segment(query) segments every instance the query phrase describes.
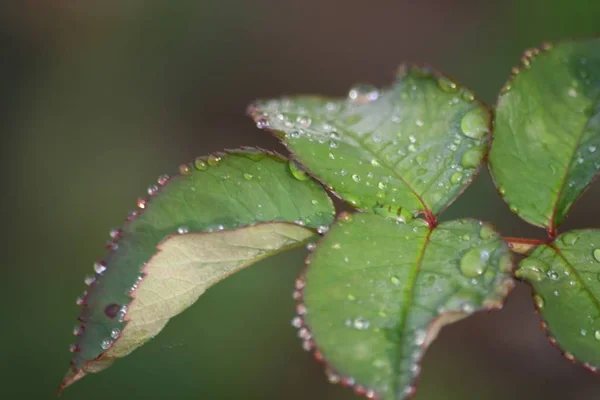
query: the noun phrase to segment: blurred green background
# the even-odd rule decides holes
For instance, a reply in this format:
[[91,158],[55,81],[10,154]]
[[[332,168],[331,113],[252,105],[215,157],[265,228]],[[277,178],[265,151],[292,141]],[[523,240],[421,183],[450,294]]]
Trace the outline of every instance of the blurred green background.
[[[390,83],[396,66],[403,61],[425,61],[463,82],[490,105],[525,48],[539,45],[542,41],[600,33],[600,2],[596,0],[431,1],[219,0],[114,0],[92,1],[48,0],[6,0],[0,4],[0,127],[2,134],[2,240],[0,293],[5,312],[0,333],[2,399],[53,399],[70,358],[71,331],[78,313],[74,300],[83,291],[83,277],[102,254],[109,228],[120,225],[140,194],[160,173],[173,172],[181,162],[224,148],[252,145],[283,151],[273,138],[256,129],[243,112],[253,98],[300,93],[343,95],[354,82]],[[301,347],[289,322],[293,316],[292,285],[303,264],[304,250],[297,250],[245,270],[208,291],[195,306],[173,320],[157,338],[102,373],[88,377],[63,393],[63,399],[353,399],[351,391],[326,383],[322,368]],[[545,340],[526,285],[518,285],[503,311],[475,316],[445,329],[425,357],[417,400],[460,399],[600,399],[600,378],[567,361]],[[543,232],[529,227],[512,214],[497,196],[486,172],[444,215],[444,219],[467,215],[495,222],[504,235],[541,237]],[[600,183],[583,195],[563,228],[600,226]]]

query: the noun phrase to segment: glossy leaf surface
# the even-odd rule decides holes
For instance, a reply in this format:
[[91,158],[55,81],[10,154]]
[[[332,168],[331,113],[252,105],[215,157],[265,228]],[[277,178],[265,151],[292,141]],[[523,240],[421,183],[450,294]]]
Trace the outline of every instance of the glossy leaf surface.
[[352,87],[346,99],[329,99],[309,96],[260,101],[249,107],[249,113],[260,127],[274,131],[302,165],[349,203],[361,209],[387,215],[402,215],[406,220],[416,214],[434,215],[444,209],[471,181],[488,150],[490,117],[489,111],[474,99],[473,94],[447,78],[436,75],[428,70],[414,67],[400,69],[396,82],[392,87],[382,90],[366,85]]
[[511,255],[506,244],[490,225],[472,220],[446,221],[432,230],[419,219],[406,224],[371,214],[357,214],[339,220],[318,244],[310,259],[303,286],[304,305],[299,306],[299,313],[304,314],[301,326],[309,332],[304,347],[314,344],[331,369],[330,380],[354,385],[355,392],[383,400],[404,399],[414,392],[414,381],[420,370],[419,363],[425,350],[436,336],[443,325],[456,321],[479,310],[501,307],[513,284],[510,274],[512,263]]
[[245,149],[198,159],[180,167],[180,174],[171,178],[162,175],[157,184],[148,188],[149,198],[138,200],[139,211],[129,217],[122,229],[110,231],[114,241],[109,243],[110,250],[105,259],[95,264],[95,275],[85,279],[90,287],[77,302],[84,308],[80,317],[82,325],[75,328],[77,338],[72,365],[62,384],[61,389],[88,373],[104,369],[117,358],[124,356],[157,334],[171,318],[192,304],[207,288],[236,271],[272,254],[300,244],[315,234],[317,228],[333,221],[333,204],[320,185],[304,176],[293,173],[287,161],[276,155],[251,149]]
[[513,211],[532,224],[545,227],[554,232],[566,216],[573,203],[594,178],[600,167],[600,38],[574,42],[563,42],[552,47],[548,44],[545,51],[530,50],[525,53],[521,70],[511,79],[499,99],[496,111],[494,141],[489,159],[490,169],[499,190]]

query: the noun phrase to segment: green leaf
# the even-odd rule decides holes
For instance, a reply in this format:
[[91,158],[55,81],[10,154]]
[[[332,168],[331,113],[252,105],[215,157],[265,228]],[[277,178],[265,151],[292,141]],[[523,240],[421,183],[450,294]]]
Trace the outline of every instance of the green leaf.
[[164,176],[159,177],[158,184],[148,187],[149,199],[138,200],[140,211],[130,215],[122,230],[110,231],[114,241],[109,244],[110,253],[95,265],[96,274],[85,279],[91,285],[78,302],[83,308],[80,318],[82,325],[75,328],[77,342],[72,348],[74,355],[71,368],[62,382],[61,390],[86,374],[106,368],[117,358],[125,356],[158,333],[172,317],[191,305],[208,288],[229,275],[263,258],[301,244],[333,221],[334,210],[331,200],[319,184],[302,176],[300,180],[291,172],[288,162],[280,156],[251,149],[243,149],[197,159],[180,167],[180,174],[171,178]]
[[430,70],[415,68],[400,68],[396,82],[391,88],[379,90],[371,86],[359,85],[352,88],[346,99],[330,99],[308,96],[275,100],[259,101],[247,110],[260,128],[268,128],[276,133],[298,161],[320,180],[329,186],[343,199],[358,208],[386,215],[401,215],[405,220],[420,212],[430,217],[442,211],[471,182],[488,150],[490,113],[484,106],[474,100],[473,94],[447,78],[433,74]]
[[600,38],[591,40],[563,42],[553,47],[546,45],[544,51],[528,50],[523,57],[523,66],[507,85],[499,98],[495,121],[494,143],[489,158],[490,169],[500,192],[513,211],[532,224],[547,228],[553,234],[566,216],[573,203],[591,182],[600,168]]
[[300,327],[300,336],[306,340],[305,349],[316,345],[316,358],[326,360],[330,367],[330,380],[353,385],[356,392],[383,400],[404,399],[414,392],[414,381],[419,372],[419,362],[425,350],[436,336],[443,325],[459,320],[476,311],[501,307],[505,297],[513,286],[511,254],[506,244],[490,225],[472,220],[446,221],[432,230],[418,218],[408,224],[371,214],[357,214],[340,218],[318,245],[310,259],[304,282],[300,281],[304,302],[298,308],[300,316],[294,320],[294,325]]
[[530,256],[520,262],[516,275],[530,283],[533,287],[535,304],[545,322],[543,325],[549,333],[551,342],[558,344],[569,360],[578,360],[591,370],[600,369],[600,230],[577,230],[567,232],[559,236],[552,244],[539,246]]

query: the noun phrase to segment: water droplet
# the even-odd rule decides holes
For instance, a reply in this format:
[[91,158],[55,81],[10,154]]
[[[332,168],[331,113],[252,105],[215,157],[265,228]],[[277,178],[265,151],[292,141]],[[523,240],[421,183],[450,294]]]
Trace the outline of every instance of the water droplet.
[[489,115],[484,109],[477,107],[466,113],[463,117],[461,121],[461,129],[464,135],[471,138],[476,139],[481,139],[485,137],[489,132]]
[[303,304],[298,304],[296,308],[296,313],[299,315],[305,315],[307,312],[306,306]]
[[256,127],[259,129],[264,129],[269,127],[269,123],[268,120],[264,119],[258,119],[256,122]]
[[560,236],[560,238],[561,242],[566,246],[570,246],[575,245],[575,244],[578,240],[579,237],[577,233],[571,232],[567,232]]
[[118,314],[121,308],[121,306],[115,303],[111,303],[106,306],[104,310],[105,315],[110,318],[115,318]]
[[73,344],[69,347],[69,351],[72,353],[75,353],[80,351],[79,347],[77,346],[79,345]]
[[194,162],[194,165],[196,169],[202,171],[207,170],[208,166],[206,162],[202,159],[201,158],[197,158]]
[[112,344],[112,340],[108,339],[104,339],[101,343],[101,345],[102,349],[107,350]]
[[537,282],[542,281],[545,277],[545,272],[548,268],[546,264],[545,264],[539,260],[531,259],[532,258],[527,258],[520,262],[519,267],[515,273],[516,277],[524,279],[529,281],[533,281]]
[[352,176],[352,180],[358,183],[359,181],[360,183],[361,177],[357,174],[353,174]]
[[597,147],[592,145],[591,144],[588,148],[588,150],[590,153],[594,153],[597,149]]
[[83,333],[84,329],[82,326],[76,325],[78,326],[74,326],[73,331],[72,331],[74,336],[79,336]]
[[422,346],[425,342],[427,336],[427,332],[424,330],[417,330],[415,333],[414,343],[418,346]]
[[186,226],[181,226],[177,228],[177,233],[181,234],[185,234],[189,232],[189,228]]
[[580,330],[580,334],[583,336],[586,336],[587,334],[587,330],[583,328]]
[[95,262],[93,267],[95,272],[99,275],[103,274],[106,270],[107,269],[106,265],[102,262]]
[[89,286],[95,282],[95,277],[90,275],[89,275],[85,277],[84,281],[85,285]]
[[398,286],[399,286],[401,282],[399,278],[396,276],[391,276],[390,280],[393,285]]
[[147,201],[145,199],[141,198],[139,198],[136,203],[138,208],[143,209],[145,209],[147,204]]
[[453,184],[457,184],[462,180],[463,176],[464,175],[460,172],[456,172],[451,176],[450,181]]
[[292,174],[297,180],[304,181],[308,180],[310,177],[306,171],[300,167],[300,165],[293,160],[290,160],[288,164],[289,169]]
[[157,183],[162,186],[166,184],[170,178],[170,176],[166,174],[162,174],[164,175],[160,175],[157,180]]
[[147,190],[148,195],[153,196],[158,192],[158,186],[156,185],[150,185]]
[[187,164],[181,164],[179,168],[179,170],[180,174],[186,176],[191,174],[192,170],[192,168]]
[[350,194],[340,194],[341,197],[347,202],[354,207],[360,207],[360,200],[356,197]]
[[76,298],[76,305],[78,306],[82,306],[84,303],[84,297],[82,296],[80,296]]
[[348,294],[347,297],[348,300],[351,301],[355,301],[356,299],[354,295],[350,294]]
[[207,160],[206,161],[209,166],[214,166],[218,165],[222,158],[219,156],[212,154],[210,154],[207,158]]
[[327,368],[326,371],[327,378],[330,383],[335,384],[339,383],[341,379],[341,377],[330,369],[331,368]]
[[566,93],[570,96],[568,97],[576,98],[578,95],[578,93],[576,89],[574,88],[569,88],[568,92]]
[[348,96],[349,100],[355,103],[360,104],[365,104],[377,100],[379,96],[379,92],[378,89],[371,85],[367,84],[360,84],[352,87],[349,91]]
[[302,325],[303,327],[303,320],[301,317],[297,316],[293,318],[291,323],[293,327],[300,328]]
[[461,97],[462,97],[464,101],[471,102],[475,100],[475,96],[474,95],[471,91],[467,90],[464,90]]
[[359,317],[355,319],[354,320],[352,324],[352,325],[355,329],[362,330],[368,329],[370,325],[369,321],[361,317]]
[[481,146],[477,146],[472,148],[465,151],[461,159],[461,166],[465,168],[474,168],[480,165],[484,157],[485,153],[485,147]]
[[554,280],[558,280],[559,279],[559,275],[556,271],[552,270],[548,270],[550,271],[547,271],[547,275],[550,279]]
[[437,83],[438,83],[438,87],[445,92],[452,93],[458,91],[458,85],[454,82],[448,78],[444,77],[439,77]]
[[598,248],[593,250],[593,256],[596,261],[600,262],[600,248]]
[[247,180],[251,180],[253,179],[253,175],[249,173],[247,173],[247,172],[243,174],[244,179]]
[[317,231],[319,234],[323,234],[327,232],[329,229],[329,227],[325,225],[320,225],[319,227],[318,225]]
[[534,301],[534,303],[539,310],[543,309],[545,303],[542,297],[538,295],[534,295],[533,299]]
[[594,336],[596,340],[600,340],[600,330],[596,330],[594,334]]
[[492,225],[488,223],[483,223],[480,230],[479,235],[481,239],[486,240],[497,235],[497,233]]
[[312,243],[312,242],[306,245],[307,250],[311,251],[315,250],[316,247],[316,243]]
[[311,118],[310,118],[306,116],[298,116],[296,120],[297,125],[303,128],[307,128],[311,126],[312,121]]
[[556,288],[553,292],[553,293],[555,296],[559,296],[560,294],[559,290],[557,289]]
[[120,334],[120,330],[116,328],[111,331],[111,337],[112,339],[116,339],[118,338]]
[[461,258],[460,263],[460,271],[464,276],[473,278],[478,276],[482,274],[486,271],[487,267],[487,262],[489,258],[489,251],[479,249],[475,248],[475,249],[470,250]]
[[424,122],[421,120],[417,119],[415,122],[415,123],[418,127],[422,127],[424,126]]

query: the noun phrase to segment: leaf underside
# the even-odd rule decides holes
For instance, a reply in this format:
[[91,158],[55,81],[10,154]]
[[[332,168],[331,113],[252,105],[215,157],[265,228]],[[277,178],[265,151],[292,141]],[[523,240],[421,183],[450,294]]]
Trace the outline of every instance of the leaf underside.
[[403,223],[371,214],[356,214],[338,220],[311,255],[302,288],[304,304],[299,306],[301,336],[309,343],[304,347],[316,346],[318,355],[329,364],[331,380],[354,386],[354,390],[369,397],[387,400],[406,398],[414,393],[414,382],[419,371],[419,362],[425,350],[443,325],[456,321],[476,311],[501,307],[513,284],[510,274],[512,267],[511,255],[506,244],[490,225],[472,220],[446,221],[432,230],[420,219]]
[[568,359],[581,361],[588,369],[595,370],[600,368],[600,230],[575,230],[561,234],[551,245],[541,245],[527,258],[521,261],[516,274],[530,283],[533,287],[535,304],[543,319],[551,341],[562,349]]
[[459,195],[472,180],[488,150],[490,117],[489,111],[474,99],[473,94],[455,83],[424,68],[400,68],[395,85],[382,91],[367,85],[357,85],[351,89],[347,99],[329,99],[311,96],[259,101],[247,109],[259,128],[267,128],[276,133],[298,161],[318,179],[331,188],[344,200],[362,210],[388,215],[401,215],[406,219],[420,213],[429,217],[440,212]]
[[573,203],[592,181],[600,168],[600,38],[581,41],[564,42],[552,47],[548,45],[544,51],[529,50],[524,54],[522,68],[507,85],[499,99],[495,118],[494,141],[489,158],[490,170],[500,192],[513,211],[530,223],[547,228],[553,233],[566,216]]
[[252,149],[243,149],[196,159],[194,163],[181,165],[179,174],[173,177],[161,176],[158,184],[148,187],[149,198],[138,201],[139,211],[130,215],[122,229],[110,232],[115,241],[108,244],[110,251],[104,260],[95,264],[96,275],[87,279],[90,286],[78,302],[83,308],[80,318],[82,324],[73,331],[77,336],[71,367],[61,384],[61,390],[89,372],[96,372],[109,366],[116,358],[123,357],[158,333],[170,318],[191,305],[207,288],[236,271],[270,255],[301,244],[315,234],[315,228],[332,223],[334,212],[332,202],[322,187],[305,176],[293,174],[286,160],[277,155]]

